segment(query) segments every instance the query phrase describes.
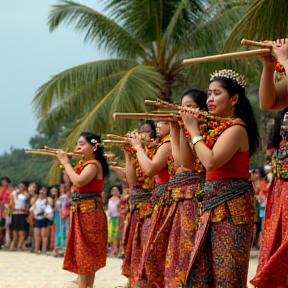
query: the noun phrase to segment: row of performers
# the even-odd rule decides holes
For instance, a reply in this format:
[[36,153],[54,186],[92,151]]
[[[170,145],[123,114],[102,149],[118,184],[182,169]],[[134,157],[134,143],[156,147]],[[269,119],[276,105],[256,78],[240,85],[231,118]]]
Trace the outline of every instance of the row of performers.
[[[159,141],[156,148],[143,147],[137,133],[131,135],[132,149],[125,150],[126,164],[126,174],[131,188],[130,213],[124,236],[125,257],[123,261],[122,273],[128,278],[132,287],[177,287],[200,288],[223,287],[240,288],[247,287],[247,276],[255,213],[254,191],[248,175],[249,163],[250,158],[258,147],[258,131],[251,106],[245,94],[245,80],[232,70],[222,70],[211,75],[207,94],[195,89],[185,92],[182,98],[182,106],[204,109],[205,104],[215,119],[200,123],[198,112],[182,114],[183,123],[170,125],[164,121],[158,124]],[[82,133],[77,143],[76,152],[83,154],[85,160],[73,169],[66,154],[61,151],[56,151],[56,155],[75,187],[70,208],[70,224],[63,268],[78,274],[79,288],[93,287],[95,272],[106,264],[107,242],[107,223],[100,197],[105,177],[109,171],[102,149],[99,145],[100,139],[98,135]],[[268,198],[267,208],[270,212],[270,219],[266,222],[261,245],[259,269],[252,282],[255,286],[263,288],[276,287],[287,287],[288,269],[285,259],[288,243],[283,224],[287,221],[282,186],[287,188],[281,174],[276,180],[275,188]],[[287,84],[283,96],[274,86],[273,77],[274,69],[273,58],[263,58],[264,67],[260,85],[260,104],[272,109],[288,106]],[[274,52],[287,70],[288,66],[288,39],[278,41],[278,50]],[[282,143],[281,164],[287,154],[286,137]],[[279,169],[288,172],[286,161]],[[280,239],[274,236],[281,235]]]
[[250,157],[258,145],[258,133],[251,106],[245,95],[245,80],[232,70],[222,70],[211,75],[207,98],[206,93],[197,89],[190,89],[183,94],[180,104],[184,107],[206,110],[206,103],[209,112],[215,116],[223,117],[202,122],[198,121],[198,113],[183,113],[181,123],[158,122],[156,130],[160,142],[155,146],[142,146],[137,133],[130,133],[132,148],[124,149],[126,162],[126,175],[130,188],[130,213],[124,235],[125,256],[123,262],[122,273],[129,279],[131,287],[159,288],[164,287],[246,287],[248,267],[255,215],[253,188],[248,175]]

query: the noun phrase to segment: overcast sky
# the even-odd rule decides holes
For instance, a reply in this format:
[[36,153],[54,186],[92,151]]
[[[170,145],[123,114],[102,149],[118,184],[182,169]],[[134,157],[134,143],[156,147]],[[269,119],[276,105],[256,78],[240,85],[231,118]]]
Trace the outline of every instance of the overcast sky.
[[[107,58],[93,47],[83,43],[83,37],[72,30],[72,28],[62,26],[52,33],[48,32],[47,17],[52,5],[57,3],[57,0],[0,0],[0,101],[1,105],[0,120],[0,154],[10,151],[10,147],[19,148],[29,148],[29,139],[36,134],[37,120],[32,109],[31,102],[37,89],[54,75],[68,68],[90,61]],[[102,0],[75,0],[78,2],[91,7],[97,10],[101,10],[99,4]]]

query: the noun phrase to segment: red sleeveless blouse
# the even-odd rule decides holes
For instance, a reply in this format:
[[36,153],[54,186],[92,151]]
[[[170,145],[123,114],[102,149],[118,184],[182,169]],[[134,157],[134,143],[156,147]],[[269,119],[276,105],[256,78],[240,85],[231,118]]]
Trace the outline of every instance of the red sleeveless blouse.
[[241,152],[239,151],[235,153],[235,154],[229,161],[219,168],[214,171],[208,172],[206,172],[206,180],[226,179],[233,178],[244,178],[249,179],[249,164],[250,160],[249,153],[247,152]]
[[[81,187],[74,186],[74,190],[81,193],[91,192],[95,192],[96,193],[101,194],[102,190],[105,180],[103,179],[93,179],[92,181],[85,185]],[[85,166],[86,166],[89,164],[96,164],[98,167],[99,163],[97,160],[90,160],[88,161],[79,161],[77,165],[74,168],[75,172],[79,175],[81,173]]]
[[170,179],[170,175],[168,171],[167,170],[163,170],[161,171],[157,174],[156,181],[156,186],[160,184],[162,184],[168,182]]

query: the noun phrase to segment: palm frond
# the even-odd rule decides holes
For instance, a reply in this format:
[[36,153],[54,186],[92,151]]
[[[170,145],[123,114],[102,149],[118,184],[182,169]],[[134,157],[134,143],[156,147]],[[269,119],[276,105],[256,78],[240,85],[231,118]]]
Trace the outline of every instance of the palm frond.
[[[130,69],[126,74],[113,89],[103,97],[101,101],[89,111],[81,121],[75,122],[73,128],[63,144],[63,150],[66,151],[73,149],[74,144],[82,131],[86,130],[97,131],[97,133],[105,133],[112,132],[111,127],[119,134],[127,132],[129,125],[131,128],[131,121],[121,121],[117,122],[117,127],[112,117],[113,112],[133,112],[138,111],[143,112],[147,109],[144,104],[144,100],[150,98],[156,98],[157,87],[161,87],[162,83],[162,77],[155,69],[145,66],[138,66]],[[55,181],[59,181],[60,173],[59,166],[55,163],[51,169],[48,176],[49,181],[56,183]]]
[[32,103],[36,116],[39,118],[46,116],[49,111],[59,105],[61,107],[68,108],[67,114],[74,107],[83,108],[84,104],[100,96],[112,87],[117,84],[126,71],[138,64],[134,61],[124,60],[103,60],[99,61],[91,62],[68,69],[55,76],[50,80],[41,86],[37,91]]
[[226,45],[226,47],[230,46],[235,47],[236,43],[240,41],[243,38],[251,39],[256,41],[267,40],[274,40],[280,38],[286,38],[288,34],[288,1],[284,0],[254,0],[251,6],[238,24],[233,30],[228,39]]
[[203,3],[207,1],[200,1],[182,0],[176,2],[174,8],[173,15],[171,15],[169,23],[166,28],[162,38],[162,45],[167,42],[173,40],[173,45],[182,45],[182,42],[186,39],[188,30],[191,30],[191,26],[194,26],[196,22],[202,15],[205,10]]
[[[228,36],[232,29],[244,15],[250,2],[246,0],[238,1],[234,1],[212,0],[200,19],[198,21],[188,32],[186,38],[182,46],[177,49],[175,58],[180,60],[181,55],[186,55],[186,58],[190,58],[201,57],[223,53],[224,46]],[[209,82],[209,74],[216,70],[226,68],[230,68],[235,70],[242,74],[246,75],[248,79],[251,79],[249,74],[260,75],[255,71],[259,64],[256,58],[254,60],[242,58],[243,59],[234,59],[223,61],[195,64],[188,67],[184,67],[182,73],[187,76],[186,86],[193,86],[206,89],[207,85]],[[238,48],[243,48],[239,41]]]
[[107,12],[111,19],[119,23],[128,31],[142,43],[146,43],[145,44],[157,41],[161,27],[161,17],[162,11],[160,11],[161,7],[162,0],[104,0],[104,5]]
[[111,19],[91,8],[73,1],[64,0],[60,0],[59,4],[53,5],[48,17],[48,23],[50,31],[54,31],[61,24],[65,24],[73,27],[76,32],[85,32],[85,36],[84,38],[85,42],[96,44],[98,47],[117,55],[120,57],[124,57],[128,59],[135,59],[138,57],[145,57],[145,51],[134,37],[122,27]]
[[48,184],[49,185],[55,185],[55,183],[61,183],[61,171],[59,163],[55,161],[50,169],[50,170],[47,176],[46,181]]
[[162,77],[155,69],[145,66],[137,66],[130,69],[122,78],[111,90],[111,91],[104,96],[85,116],[82,121],[79,122],[67,139],[63,146],[63,150],[71,148],[71,143],[75,143],[77,138],[84,129],[92,130],[98,133],[106,133],[111,131],[107,130],[107,126],[113,127],[112,126],[120,132],[127,132],[128,127],[122,126],[121,127],[113,125],[114,122],[112,116],[114,112],[139,112],[147,110],[144,104],[144,99],[156,98],[157,92],[157,87],[161,87],[162,83]]
[[243,16],[247,10],[247,1],[245,0],[238,1],[234,0],[229,2],[222,0],[213,0],[193,26],[192,24],[188,31],[182,46],[178,50],[178,54],[186,54],[194,57],[198,56],[206,56],[220,53],[223,49],[226,40],[233,28]]

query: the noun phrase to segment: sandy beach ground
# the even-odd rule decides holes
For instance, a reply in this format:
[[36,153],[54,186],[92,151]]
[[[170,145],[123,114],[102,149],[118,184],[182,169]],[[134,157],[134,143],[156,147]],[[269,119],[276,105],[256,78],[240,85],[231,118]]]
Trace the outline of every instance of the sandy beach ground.
[[[76,275],[61,269],[63,260],[63,258],[55,258],[51,256],[41,255],[35,255],[34,253],[24,252],[12,252],[0,250],[0,288],[77,288],[77,285],[72,282],[76,279]],[[96,273],[95,288],[108,288],[123,287],[127,284],[127,279],[121,275],[121,266],[122,260],[115,258],[107,258],[107,266]],[[251,253],[248,279],[251,279],[255,274],[257,267],[258,252],[252,251]],[[249,288],[254,286],[248,284]]]

